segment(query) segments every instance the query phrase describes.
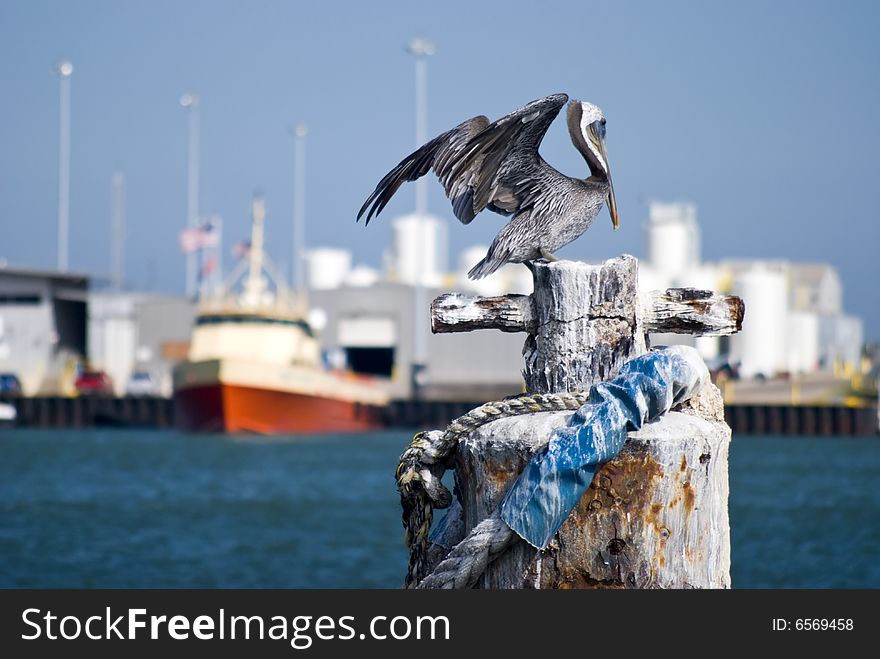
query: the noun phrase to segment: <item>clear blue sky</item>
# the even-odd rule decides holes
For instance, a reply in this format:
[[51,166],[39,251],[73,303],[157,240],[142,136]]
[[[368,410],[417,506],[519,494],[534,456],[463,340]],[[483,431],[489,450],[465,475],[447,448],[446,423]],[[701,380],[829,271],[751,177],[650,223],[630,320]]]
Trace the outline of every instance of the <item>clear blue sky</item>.
[[[49,70],[62,56],[73,60],[72,101],[71,268],[102,273],[109,271],[110,180],[116,166],[127,176],[126,279],[130,286],[182,292],[185,267],[176,242],[186,211],[186,118],[177,98],[190,89],[202,97],[201,210],[224,217],[228,245],[246,235],[251,191],[265,192],[271,256],[279,263],[289,263],[292,207],[293,142],[286,129],[297,119],[308,123],[308,242],[352,248],[357,261],[377,266],[390,237],[390,217],[413,208],[413,191],[407,189],[369,229],[354,223],[355,212],[380,177],[413,147],[413,64],[402,48],[410,35],[426,35],[439,49],[429,64],[429,133],[435,134],[478,112],[495,118],[534,98],[559,91],[600,104],[608,118],[608,144],[622,227],[614,234],[605,215],[563,254],[571,258],[599,259],[626,252],[643,255],[647,198],[693,200],[699,205],[706,258],[781,258],[832,262],[843,276],[846,308],[865,317],[869,338],[880,338],[880,215],[877,203],[880,144],[880,4],[869,2],[549,2],[358,2],[80,1],[2,0],[0,12],[0,255],[13,265],[50,266],[55,263],[58,83]],[[560,120],[545,139],[543,157],[570,175],[586,175]],[[450,222],[452,257],[467,244],[488,243],[504,220],[486,212],[468,227]],[[452,217],[438,184],[430,183],[430,209]]]

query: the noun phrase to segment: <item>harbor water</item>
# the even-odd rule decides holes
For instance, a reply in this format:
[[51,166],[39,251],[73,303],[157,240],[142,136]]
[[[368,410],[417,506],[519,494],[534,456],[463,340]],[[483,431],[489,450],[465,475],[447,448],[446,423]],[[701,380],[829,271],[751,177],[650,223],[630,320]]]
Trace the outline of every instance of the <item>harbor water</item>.
[[[0,430],[0,587],[62,587],[399,588],[407,565],[393,472],[411,433],[399,431],[349,435],[265,438],[178,434],[172,431],[100,430]],[[875,439],[788,437],[735,437],[730,454],[732,581],[736,588],[880,588],[880,444]]]

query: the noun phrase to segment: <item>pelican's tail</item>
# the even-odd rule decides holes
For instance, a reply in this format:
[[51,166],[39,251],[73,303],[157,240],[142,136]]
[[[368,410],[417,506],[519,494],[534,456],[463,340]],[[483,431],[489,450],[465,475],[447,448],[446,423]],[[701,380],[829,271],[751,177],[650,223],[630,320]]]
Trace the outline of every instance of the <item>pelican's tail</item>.
[[474,280],[483,278],[495,272],[507,262],[507,254],[496,254],[491,247],[486,256],[468,272],[468,277]]

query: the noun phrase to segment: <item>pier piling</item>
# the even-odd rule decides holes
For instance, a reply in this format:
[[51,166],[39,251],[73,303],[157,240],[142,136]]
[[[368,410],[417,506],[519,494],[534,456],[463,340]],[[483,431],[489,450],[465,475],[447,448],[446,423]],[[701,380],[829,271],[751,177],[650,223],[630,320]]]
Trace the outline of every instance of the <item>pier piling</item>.
[[[725,421],[721,395],[710,382],[692,401],[630,435],[621,453],[600,468],[582,499],[546,549],[539,551],[519,538],[488,566],[476,586],[483,588],[721,588],[730,587],[727,454],[731,433]],[[662,331],[704,335],[730,334],[740,330],[744,309],[741,299],[692,289],[672,289],[640,297],[637,288],[637,260],[627,254],[596,265],[565,261],[533,264],[535,291],[531,296],[474,297],[443,295],[432,304],[432,327],[435,333],[492,329],[526,332],[524,377],[527,393],[585,392],[592,385],[613,377],[626,361],[646,351],[646,331]],[[445,546],[453,545],[496,510],[501,499],[535,452],[547,442],[554,429],[566,426],[572,412],[556,411],[508,417],[486,423],[460,438],[454,458],[456,490],[462,524],[445,524],[460,531],[434,540]]]

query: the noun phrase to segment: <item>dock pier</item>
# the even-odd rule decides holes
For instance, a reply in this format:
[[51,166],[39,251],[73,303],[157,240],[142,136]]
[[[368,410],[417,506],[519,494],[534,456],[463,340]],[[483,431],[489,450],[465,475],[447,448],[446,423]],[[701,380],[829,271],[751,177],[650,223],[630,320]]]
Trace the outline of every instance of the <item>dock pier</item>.
[[15,427],[44,428],[87,428],[100,426],[131,427],[157,429],[174,428],[174,404],[172,399],[155,396],[122,397],[100,396],[67,397],[55,396],[35,397],[15,397],[2,399],[16,409]]
[[[45,396],[2,398],[0,402],[8,403],[16,409],[17,419],[9,425],[22,428],[84,428],[101,426],[134,427],[148,429],[169,429],[175,426],[174,400],[160,397],[76,397]],[[763,435],[793,436],[878,437],[878,412],[876,407],[850,407],[842,405],[783,405],[725,404],[725,420],[735,436]],[[461,400],[394,400],[380,412],[387,427],[404,429],[445,427],[449,422],[485,402]]]

